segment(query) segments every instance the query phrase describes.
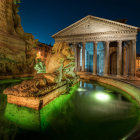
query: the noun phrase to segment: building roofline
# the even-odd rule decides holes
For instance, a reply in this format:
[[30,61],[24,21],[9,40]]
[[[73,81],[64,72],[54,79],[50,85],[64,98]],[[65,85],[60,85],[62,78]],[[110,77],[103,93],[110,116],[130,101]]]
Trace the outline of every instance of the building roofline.
[[138,27],[134,27],[136,26],[129,25],[125,23],[121,23],[117,21],[110,20],[98,17],[90,15],[89,15],[85,17],[72,24],[61,30],[53,35],[51,36],[54,38],[59,34],[69,29],[75,25],[85,20],[87,20],[91,18],[97,19],[103,21],[118,25],[127,27],[133,29],[140,31],[140,28]]

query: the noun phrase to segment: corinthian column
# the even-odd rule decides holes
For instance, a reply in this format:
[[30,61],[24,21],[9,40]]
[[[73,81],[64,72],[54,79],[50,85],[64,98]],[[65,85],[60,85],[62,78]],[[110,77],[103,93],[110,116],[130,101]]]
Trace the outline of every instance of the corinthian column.
[[85,47],[86,43],[84,41],[82,44],[82,70],[84,73],[85,69]]
[[108,41],[106,42],[105,43],[105,52],[104,65],[104,76],[107,76],[108,75],[109,67],[109,46],[110,42]]
[[132,40],[132,44],[131,53],[132,58],[131,59],[131,76],[136,76],[136,40]]
[[117,52],[117,76],[121,76],[122,72],[122,41],[120,41],[122,40],[118,41]]
[[77,43],[74,43],[73,46],[74,46],[75,58],[75,71],[77,71],[77,58],[78,60],[77,55]]
[[93,74],[96,75],[97,75],[97,43],[99,42],[94,42],[94,50],[93,63]]
[[125,61],[124,72],[124,76],[128,76],[128,71],[129,73],[128,69],[129,65],[129,46],[126,46],[126,48]]

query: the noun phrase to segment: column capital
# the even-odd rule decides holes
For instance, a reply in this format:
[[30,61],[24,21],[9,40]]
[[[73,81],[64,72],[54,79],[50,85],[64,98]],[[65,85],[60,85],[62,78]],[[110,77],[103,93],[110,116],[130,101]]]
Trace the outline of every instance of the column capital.
[[122,44],[122,40],[117,40],[118,45],[120,46]]
[[135,38],[133,41],[132,39],[132,43],[135,44],[137,40]]
[[110,43],[112,41],[109,40],[107,40],[103,42],[107,43]]
[[76,45],[78,43],[76,42],[72,42],[73,45]]
[[111,41],[106,41],[104,42],[106,46],[110,46],[109,45]]
[[83,41],[82,43],[81,41],[82,45],[87,43],[85,42],[87,41]]
[[93,41],[94,46],[97,46],[98,42],[99,41]]
[[75,46],[73,47],[77,47],[78,42],[77,44],[77,42],[74,42],[71,44]]

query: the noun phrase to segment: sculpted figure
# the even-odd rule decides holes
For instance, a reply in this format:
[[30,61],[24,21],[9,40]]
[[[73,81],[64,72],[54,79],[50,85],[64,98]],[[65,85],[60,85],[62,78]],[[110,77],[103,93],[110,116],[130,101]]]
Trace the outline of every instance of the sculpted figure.
[[44,74],[45,78],[50,82],[54,83],[61,82],[63,80],[71,79],[76,77],[75,73],[74,72],[75,61],[74,56],[74,52],[73,54],[72,50],[68,44],[64,42],[65,43],[58,42],[56,43],[55,43],[50,54],[47,56],[46,61],[46,74]]
[[42,59],[37,59],[37,62],[34,68],[37,72],[38,73],[46,73],[46,71],[45,64],[40,60]]
[[49,91],[58,87],[61,85],[67,84],[68,88],[70,86],[77,81],[77,77],[75,73],[74,74],[74,69],[75,63],[74,65],[75,60],[74,58],[74,54],[72,51],[72,50],[67,43],[55,43],[53,48],[52,49],[51,53],[49,53],[46,59],[45,65],[46,65],[46,74],[44,69],[45,68],[42,64],[36,65],[36,69],[38,70],[42,70],[44,71],[41,73],[37,73],[34,79],[30,80],[24,81],[20,84],[12,87],[13,88],[7,88],[4,92],[5,94],[10,93],[11,95],[26,96],[39,96],[44,94]]

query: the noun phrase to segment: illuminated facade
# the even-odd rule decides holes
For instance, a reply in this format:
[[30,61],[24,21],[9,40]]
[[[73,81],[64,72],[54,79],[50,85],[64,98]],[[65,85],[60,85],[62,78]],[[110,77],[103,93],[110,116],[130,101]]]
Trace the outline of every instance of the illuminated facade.
[[140,55],[137,55],[136,60],[136,71],[140,71]]
[[113,21],[93,16],[86,16],[86,17],[71,25],[57,33],[52,36],[55,40],[55,42],[68,42],[75,52],[75,62],[76,64],[75,69],[76,71],[91,72],[95,75],[98,75],[96,74],[107,76],[107,75],[128,76],[135,76],[136,74],[136,37],[140,28],[132,26],[124,23],[121,23],[117,21]]
[[51,51],[52,46],[42,43],[38,43],[37,47],[35,48],[37,51],[37,55],[39,55],[42,60],[45,61],[46,58],[48,53]]

